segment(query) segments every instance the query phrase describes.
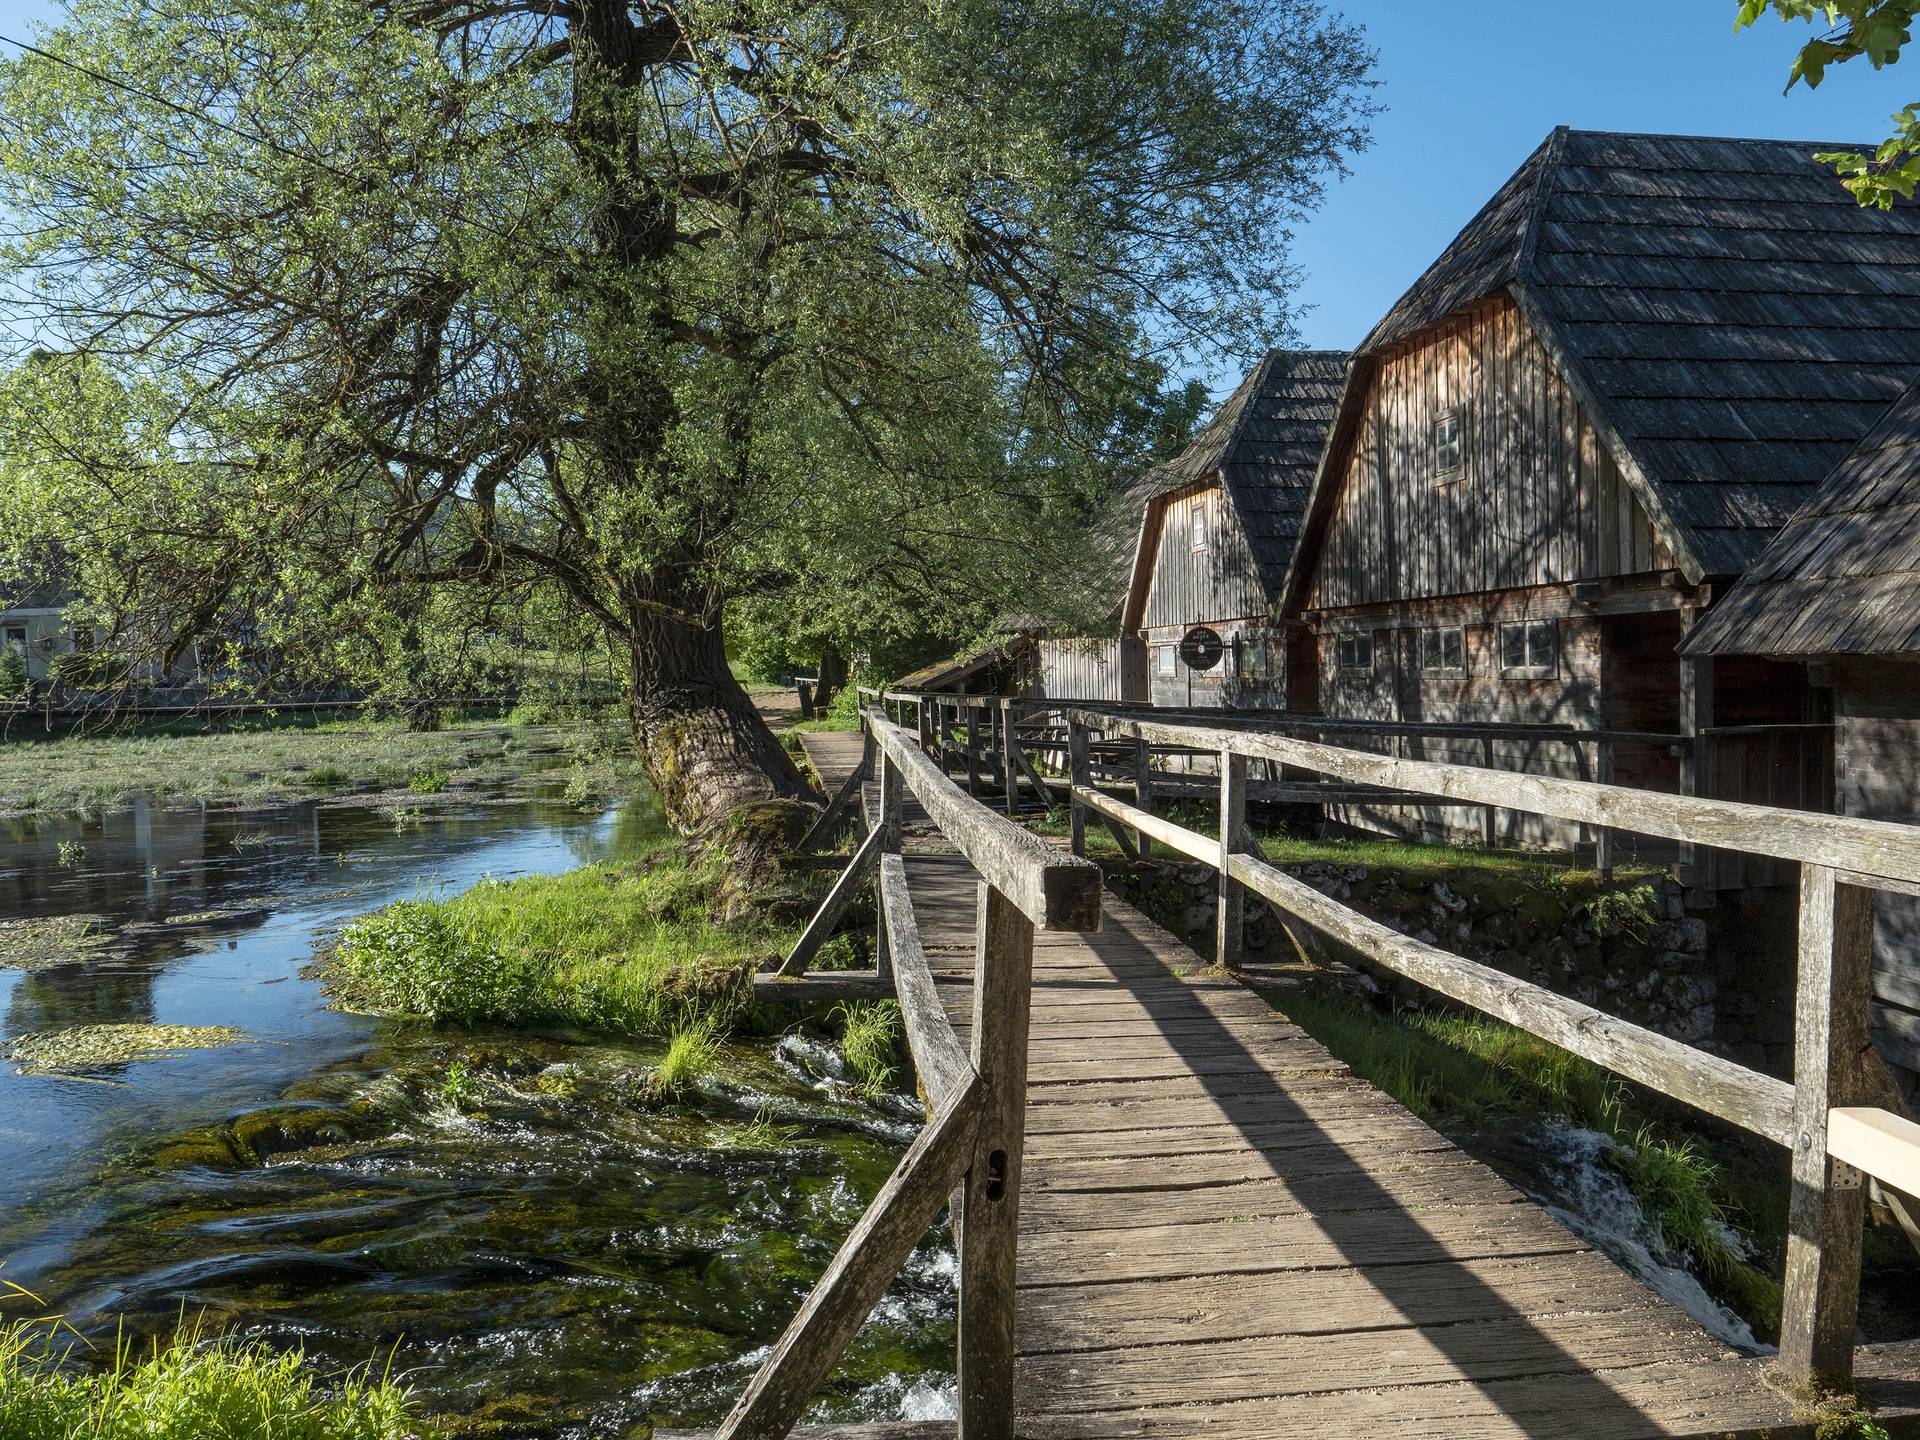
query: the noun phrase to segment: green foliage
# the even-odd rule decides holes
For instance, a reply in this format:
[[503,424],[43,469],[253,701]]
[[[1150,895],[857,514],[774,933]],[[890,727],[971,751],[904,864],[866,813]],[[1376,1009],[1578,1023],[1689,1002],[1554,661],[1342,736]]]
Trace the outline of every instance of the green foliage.
[[658,847],[633,866],[591,866],[561,875],[484,882],[451,899],[402,901],[346,927],[337,945],[331,981],[348,1004],[457,1023],[572,1023],[620,1033],[665,1036],[704,1018],[724,1027],[747,1005],[752,967],[781,946],[786,934],[755,918],[716,924],[724,861],[716,855],[694,864],[679,847]]
[[1624,934],[1639,939],[1658,922],[1658,897],[1652,885],[1641,885],[1630,888],[1601,892],[1582,904],[1581,909],[1596,934],[1609,938]]
[[657,1104],[684,1097],[714,1073],[722,1048],[712,1019],[704,1018],[676,1029],[670,1039],[663,1057],[647,1078],[646,1091],[648,1098]]
[[109,1368],[93,1372],[71,1364],[72,1349],[54,1343],[51,1328],[36,1322],[11,1322],[0,1329],[0,1435],[9,1440],[343,1440],[421,1440],[439,1433],[416,1416],[410,1392],[366,1365],[338,1376],[320,1377],[304,1365],[300,1351],[278,1353],[262,1345],[202,1334],[197,1324],[142,1356],[126,1343],[117,1348]]
[[861,1092],[871,1097],[884,1093],[894,1084],[896,1052],[902,1029],[902,1017],[897,1001],[850,1002],[836,1008],[835,1014],[841,1026],[840,1051],[857,1079]]
[[84,862],[87,854],[87,848],[82,842],[63,840],[58,843],[57,852],[58,864],[64,868],[74,868]]
[[75,0],[40,46],[0,68],[0,193],[13,235],[0,264],[37,280],[18,322],[47,346],[0,392],[0,578],[68,555],[83,614],[115,657],[161,659],[198,633],[220,672],[352,677],[427,702],[484,680],[531,636],[565,654],[612,656],[620,684],[691,705],[733,615],[751,605],[807,614],[778,644],[972,633],[1013,608],[1069,621],[1104,608],[1103,573],[1080,532],[1111,505],[1117,480],[1190,426],[1199,393],[1170,379],[1193,358],[1249,357],[1290,333],[1288,231],[1366,140],[1370,54],[1359,29],[1308,0],[1073,0],[1032,10],[880,0],[849,7],[450,6]]
[[444,791],[447,784],[447,776],[445,771],[440,769],[426,769],[414,773],[408,780],[408,789],[414,793],[427,794],[436,794]]
[[453,1110],[464,1112],[478,1108],[483,1089],[476,1075],[463,1061],[455,1060],[449,1064],[436,1092],[443,1103]]
[[[1786,90],[1803,81],[1812,89],[1823,83],[1828,67],[1864,57],[1876,71],[1896,62],[1911,39],[1915,14],[1920,11],[1920,0],[1739,0],[1735,30],[1752,26],[1771,11],[1785,22],[1803,22],[1828,27],[1800,49],[1791,67]],[[1891,116],[1894,129],[1870,155],[1851,151],[1822,152],[1815,157],[1834,168],[1862,204],[1890,209],[1896,200],[1910,200],[1920,179],[1920,107],[1909,105]]]
[[29,675],[25,657],[17,647],[9,644],[0,644],[0,700],[24,698],[28,691]]

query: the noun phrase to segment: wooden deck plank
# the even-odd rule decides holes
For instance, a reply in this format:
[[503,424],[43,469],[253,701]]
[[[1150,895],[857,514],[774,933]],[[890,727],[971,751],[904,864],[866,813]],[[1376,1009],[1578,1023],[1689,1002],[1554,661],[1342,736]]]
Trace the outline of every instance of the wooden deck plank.
[[[1266,1001],[1215,971],[1138,911],[1109,895],[1100,933],[1041,935],[1034,949],[1025,1171],[1020,1196],[1017,1434],[1030,1440],[1119,1440],[1123,1437],[1298,1440],[1374,1432],[1414,1440],[1637,1440],[1641,1437],[1808,1432],[1762,1378],[1762,1362],[1738,1357],[1403,1108],[1361,1080]],[[940,999],[964,1038],[971,1017],[976,881],[968,867],[922,830],[904,867]],[[858,761],[857,736],[803,736],[829,785]],[[1920,1410],[1919,1351],[1892,1385]]]

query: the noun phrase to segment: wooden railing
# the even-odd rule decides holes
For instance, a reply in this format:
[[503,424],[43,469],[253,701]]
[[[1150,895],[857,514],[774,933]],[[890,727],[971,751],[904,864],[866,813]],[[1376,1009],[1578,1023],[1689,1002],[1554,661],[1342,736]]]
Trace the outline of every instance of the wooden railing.
[[[1384,969],[1488,1013],[1652,1089],[1782,1145],[1790,1151],[1792,1182],[1779,1367],[1793,1384],[1845,1387],[1851,1380],[1864,1213],[1863,1171],[1898,1191],[1920,1187],[1920,1129],[1886,1107],[1900,1103],[1872,1044],[1869,1026],[1874,894],[1879,890],[1920,891],[1920,827],[1638,790],[1591,782],[1402,758],[1277,735],[1068,710],[1073,849],[1083,854],[1086,814],[1095,814],[1213,867],[1219,876],[1218,955],[1223,964],[1238,961],[1245,891],[1356,950]],[[1800,870],[1794,1079],[1790,1085],[1390,928],[1331,899],[1249,851],[1243,824],[1249,760],[1270,760],[1346,782],[1505,808],[1799,863]],[[1218,757],[1219,831],[1203,835],[1118,799],[1093,786],[1086,758],[1095,735],[1209,751]]]
[[[1036,930],[1092,931],[1100,927],[1100,872],[1089,861],[1064,854],[962,792],[906,732],[875,710],[862,716],[868,744],[862,764],[831,803],[844,815],[857,794],[868,834],[807,930],[763,988],[808,984],[807,964],[866,874],[876,875],[879,913],[875,971],[862,979],[878,991],[896,993],[928,1116],[925,1127],[862,1216],[717,1434],[723,1440],[766,1440],[787,1435],[950,1196],[959,1258],[958,1434],[966,1440],[1009,1440],[1013,1433],[1014,1295],[1033,941]],[[919,936],[900,848],[904,799],[909,792],[979,876],[970,1050],[949,1021]],[[838,822],[830,810],[815,831],[828,834]]]

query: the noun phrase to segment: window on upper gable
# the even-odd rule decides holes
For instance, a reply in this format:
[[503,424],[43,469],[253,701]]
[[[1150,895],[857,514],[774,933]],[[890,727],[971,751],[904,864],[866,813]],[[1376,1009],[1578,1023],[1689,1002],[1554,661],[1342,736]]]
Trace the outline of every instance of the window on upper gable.
[[1203,495],[1194,497],[1190,503],[1190,516],[1189,520],[1191,548],[1195,550],[1206,549],[1209,543],[1209,525],[1208,496]]

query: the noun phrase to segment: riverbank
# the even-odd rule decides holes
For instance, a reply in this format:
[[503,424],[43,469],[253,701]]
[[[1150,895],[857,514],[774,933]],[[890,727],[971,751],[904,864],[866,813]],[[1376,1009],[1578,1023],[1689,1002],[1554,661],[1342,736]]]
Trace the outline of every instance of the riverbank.
[[583,723],[518,724],[507,721],[460,721],[435,732],[411,733],[403,721],[352,719],[250,726],[213,734],[68,735],[51,739],[10,739],[0,744],[0,819],[120,808],[141,796],[158,802],[263,807],[312,799],[327,804],[433,805],[441,800],[530,793],[536,786],[559,790],[578,803],[623,793],[641,774],[629,740],[617,726]]

